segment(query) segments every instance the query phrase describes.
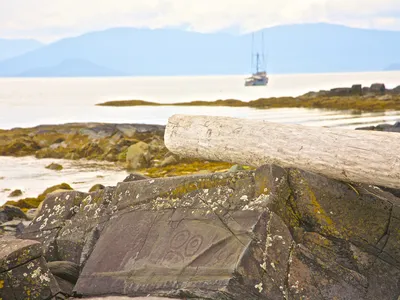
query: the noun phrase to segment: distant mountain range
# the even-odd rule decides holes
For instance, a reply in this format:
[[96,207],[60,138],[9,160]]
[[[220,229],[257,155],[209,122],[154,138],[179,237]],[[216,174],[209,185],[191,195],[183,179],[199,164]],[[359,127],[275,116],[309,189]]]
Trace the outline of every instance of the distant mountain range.
[[43,44],[35,40],[23,39],[0,39],[0,61],[1,61],[17,56],[24,54],[33,50],[35,50],[43,46]]
[[[245,74],[252,72],[251,66],[252,34],[238,35],[223,33],[213,33],[207,34],[171,29],[156,29],[114,28],[108,30],[89,33],[76,37],[64,39],[0,62],[0,76],[118,76],[122,74],[139,76],[154,75],[182,75]],[[335,25],[319,23],[315,24],[287,25],[264,29],[265,50],[268,54],[268,73],[310,73],[335,72],[380,71],[400,59],[400,31],[389,31],[358,29]],[[255,46],[260,47],[261,31],[254,32]]]

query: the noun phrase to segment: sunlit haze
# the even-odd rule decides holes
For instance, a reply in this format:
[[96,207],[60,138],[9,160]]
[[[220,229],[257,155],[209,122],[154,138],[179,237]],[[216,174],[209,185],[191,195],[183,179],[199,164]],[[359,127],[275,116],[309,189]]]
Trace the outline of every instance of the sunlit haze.
[[0,38],[32,38],[47,42],[53,41],[64,37],[80,35],[86,32],[121,26],[154,28],[177,27],[200,32],[211,32],[225,30],[236,33],[241,33],[283,24],[324,22],[362,28],[394,30],[400,30],[400,9],[399,0],[298,0],[246,0],[149,0],[145,1],[137,0],[120,0],[116,1],[106,0],[11,0],[0,0]]

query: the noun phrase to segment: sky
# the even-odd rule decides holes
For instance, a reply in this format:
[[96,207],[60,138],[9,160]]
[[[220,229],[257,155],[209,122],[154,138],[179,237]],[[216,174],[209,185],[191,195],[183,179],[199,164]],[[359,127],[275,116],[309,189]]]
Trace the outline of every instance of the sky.
[[264,28],[284,24],[325,22],[361,28],[393,30],[400,30],[400,0],[224,0],[0,0],[0,38],[30,38],[39,40],[43,42],[50,42],[66,37],[79,35],[90,31],[101,30],[113,27],[141,27],[154,28],[175,27],[202,32],[212,32],[233,29],[239,33],[245,33]]

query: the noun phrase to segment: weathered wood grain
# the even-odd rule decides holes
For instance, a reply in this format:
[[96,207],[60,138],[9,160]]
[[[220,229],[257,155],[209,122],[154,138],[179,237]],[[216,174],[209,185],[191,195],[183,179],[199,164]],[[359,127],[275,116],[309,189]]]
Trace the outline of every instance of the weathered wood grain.
[[395,188],[400,188],[400,133],[379,132],[332,128],[311,127],[299,125],[270,123],[266,121],[221,117],[182,115],[175,115],[170,118],[165,131],[165,144],[168,149],[179,156],[229,162],[258,167],[265,164],[275,164],[285,167],[293,167],[317,173],[333,178],[346,181],[378,185]]

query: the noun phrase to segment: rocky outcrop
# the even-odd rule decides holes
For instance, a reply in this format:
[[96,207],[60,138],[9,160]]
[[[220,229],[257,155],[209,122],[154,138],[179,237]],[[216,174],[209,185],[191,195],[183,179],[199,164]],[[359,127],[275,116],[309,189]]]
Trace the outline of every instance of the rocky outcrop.
[[301,97],[309,97],[313,98],[320,97],[345,97],[356,96],[375,97],[381,95],[400,95],[400,86],[393,89],[387,89],[383,83],[375,83],[368,87],[363,87],[359,84],[356,84],[349,88],[349,87],[334,88],[328,91],[324,90],[317,92],[309,92]]
[[[31,128],[16,128],[9,130],[0,130],[0,155],[15,156],[33,155],[38,158],[73,159],[83,159],[113,162],[116,166],[133,171],[139,169],[144,175],[152,177],[172,176],[192,174],[205,169],[211,169],[215,171],[220,171],[230,167],[225,163],[209,163],[188,159],[184,160],[177,157],[172,157],[165,145],[163,139],[165,127],[160,125],[126,124],[84,123],[71,123],[59,125],[44,125]],[[47,167],[54,170],[59,170],[63,167],[54,163]],[[171,165],[179,167],[172,169]]]
[[0,236],[14,236],[18,233],[22,232],[24,228],[30,224],[29,218],[20,208],[10,205],[6,205],[0,208]]
[[46,262],[42,255],[42,251],[40,243],[35,241],[14,239],[3,239],[0,239],[0,298],[6,300],[37,299],[64,299],[57,282],[47,267]]
[[120,296],[159,296],[180,298],[221,299],[397,299],[400,293],[400,199],[377,187],[338,181],[296,169],[285,169],[275,166],[265,166],[253,171],[233,170],[227,173],[129,181],[92,193],[67,192],[46,197],[39,214],[19,238],[37,240],[43,243],[45,259],[49,262],[68,262],[79,269],[80,273],[74,288],[76,296],[97,297],[109,295]]
[[371,130],[376,131],[395,132],[399,132],[400,134],[400,122],[396,122],[396,123],[392,125],[390,124],[382,124],[374,126],[369,126],[356,128],[356,130]]
[[19,189],[15,189],[17,190],[12,191],[9,195],[8,197],[12,198],[13,197],[18,197],[22,195],[24,193]]
[[146,143],[142,142],[138,142],[127,149],[126,160],[128,169],[131,170],[135,170],[143,168],[149,167],[151,158],[150,149],[149,145]]
[[[132,124],[78,123],[72,123],[61,125],[43,125],[32,128],[18,128],[10,130],[0,130],[0,155],[10,155],[15,156],[30,155],[34,155],[39,158],[54,158],[77,159],[84,158],[88,159],[124,162],[127,149],[131,146],[141,141],[147,143],[155,141],[162,141],[164,126],[154,125]],[[165,148],[164,153],[168,152]]]
[[11,205],[6,205],[2,207],[0,207],[0,224],[6,222],[11,221],[14,219],[24,220],[28,220],[28,218],[24,212],[19,208]]
[[151,178],[145,176],[141,174],[136,173],[132,173],[128,175],[123,181],[124,182],[131,182],[133,181],[146,180]]

